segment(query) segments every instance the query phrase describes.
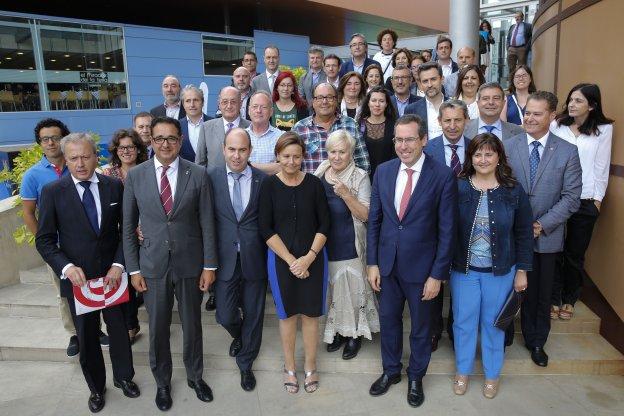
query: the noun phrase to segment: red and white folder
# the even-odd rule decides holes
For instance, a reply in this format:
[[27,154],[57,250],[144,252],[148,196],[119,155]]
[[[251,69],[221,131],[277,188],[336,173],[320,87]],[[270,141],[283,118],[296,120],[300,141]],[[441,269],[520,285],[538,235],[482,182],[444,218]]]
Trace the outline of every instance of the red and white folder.
[[104,283],[104,277],[88,280],[84,286],[73,286],[73,291],[75,303],[76,315],[80,315],[124,303],[129,301],[128,282],[127,274],[123,273],[118,287],[114,289],[106,289]]

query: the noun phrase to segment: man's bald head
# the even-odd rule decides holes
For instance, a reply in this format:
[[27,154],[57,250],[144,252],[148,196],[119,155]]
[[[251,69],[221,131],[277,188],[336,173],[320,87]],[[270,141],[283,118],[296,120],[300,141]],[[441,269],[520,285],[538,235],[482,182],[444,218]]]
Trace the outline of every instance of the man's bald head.
[[235,88],[241,92],[247,91],[250,85],[251,79],[251,74],[247,68],[241,66],[235,69],[233,73],[233,83]]
[[463,66],[475,64],[476,52],[472,47],[464,46],[458,50],[457,55],[457,59],[459,67],[465,67]]

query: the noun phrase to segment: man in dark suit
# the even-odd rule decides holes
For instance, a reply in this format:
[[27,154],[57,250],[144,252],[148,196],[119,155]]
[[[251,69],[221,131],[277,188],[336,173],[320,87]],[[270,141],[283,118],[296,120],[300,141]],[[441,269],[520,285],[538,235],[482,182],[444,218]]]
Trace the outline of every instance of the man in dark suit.
[[267,92],[272,96],[274,84],[279,73],[280,52],[277,46],[269,45],[264,49],[264,55],[265,71],[252,78],[251,85],[252,92],[263,90]]
[[187,117],[180,119],[180,123],[182,134],[182,143],[180,153],[180,157],[189,161],[194,162],[196,157],[196,152],[202,123],[211,119],[210,117],[203,113],[204,97],[203,91],[193,85],[189,85],[184,88],[181,93],[181,100]]
[[309,110],[312,110],[313,94],[314,89],[318,84],[326,81],[327,77],[323,70],[324,50],[316,46],[311,46],[308,51],[309,63],[309,69],[304,76],[300,79],[298,88],[300,96],[307,101]]
[[411,351],[407,371],[409,382],[407,401],[411,406],[418,407],[425,401],[422,383],[431,357],[430,318],[431,301],[439,292],[442,280],[448,280],[450,269],[457,216],[457,187],[455,175],[450,168],[424,155],[422,150],[427,142],[426,131],[422,119],[413,115],[407,115],[398,119],[395,125],[395,148],[398,158],[379,165],[375,173],[371,195],[368,224],[367,247],[368,280],[374,290],[380,291],[379,304],[383,374],[371,385],[370,394],[376,396],[386,393],[391,385],[400,382],[403,339],[403,310],[406,299],[409,307],[411,320],[410,343]]
[[511,74],[517,65],[526,65],[528,53],[530,52],[532,39],[532,25],[528,23],[524,22],[524,12],[518,11],[514,16],[516,23],[512,25],[507,33],[506,42],[508,53],[507,59],[509,72]]
[[154,117],[162,117],[167,116],[176,119],[183,119],[186,115],[185,111],[181,103],[180,96],[180,91],[181,89],[179,81],[175,75],[168,75],[163,79],[161,87],[163,96],[165,100],[164,103],[157,106],[151,109],[150,112]]
[[534,218],[533,229],[535,241],[533,261],[533,269],[527,273],[528,284],[524,301],[521,310],[521,325],[526,347],[531,351],[531,357],[535,364],[544,367],[548,366],[548,356],[544,349],[550,329],[550,312],[552,288],[557,258],[563,249],[565,226],[567,219],[579,209],[582,186],[582,172],[577,147],[561,138],[549,132],[549,125],[556,118],[557,97],[550,92],[538,91],[529,96],[525,109],[524,122],[525,133],[512,137],[504,142],[506,152],[515,177],[528,194]]
[[368,47],[365,36],[360,33],[356,33],[351,36],[349,44],[351,53],[351,60],[342,64],[340,68],[339,76],[340,78],[350,71],[354,71],[363,74],[367,67],[373,64],[381,65],[378,62],[368,57],[367,54]]
[[447,99],[443,92],[442,86],[444,79],[442,75],[442,69],[437,62],[428,62],[420,65],[417,71],[423,89],[425,93],[425,97],[407,106],[405,110],[404,114],[414,114],[419,116],[423,122],[429,139],[439,136],[442,132],[440,124],[438,120],[439,114],[439,109],[443,101]]
[[[453,46],[452,41],[449,37],[442,35],[438,37],[436,44],[436,51],[437,55],[436,59],[442,69],[442,73],[444,77],[448,76],[452,73],[459,72],[459,65],[451,59],[452,54],[452,50]],[[445,92],[450,95],[455,92]]]
[[394,93],[391,96],[391,102],[395,109],[399,117],[403,115],[405,110],[408,105],[420,100],[422,97],[415,96],[410,93],[410,85],[412,77],[411,71],[407,66],[399,65],[393,69],[391,79]]
[[[36,237],[36,246],[39,253],[61,279],[61,296],[67,297],[80,345],[80,364],[91,393],[87,404],[91,412],[98,412],[103,408],[106,379],[105,365],[99,340],[99,310],[76,316],[72,286],[84,286],[88,280],[104,277],[105,285],[115,288],[119,286],[124,268],[124,259],[120,234],[123,186],[119,180],[94,173],[98,163],[96,142],[86,133],[73,133],[62,139],[61,146],[70,174],[57,181],[51,182],[43,188],[40,207],[39,226]],[[141,394],[133,380],[134,372],[130,343],[121,306],[117,305],[102,310],[110,340],[110,354],[115,386],[121,388],[126,396],[134,398]]]
[[479,110],[479,118],[468,121],[465,130],[465,136],[471,139],[478,134],[488,132],[493,134],[503,141],[524,132],[521,126],[500,120],[505,101],[505,95],[501,85],[495,82],[491,82],[480,85],[477,94],[477,103]]
[[[161,410],[168,410],[172,406],[171,388],[172,362],[170,348],[170,327],[174,296],[177,300],[183,335],[183,356],[188,384],[202,401],[213,401],[212,391],[203,379],[203,350],[201,316],[201,305],[203,294],[214,281],[217,264],[214,223],[210,182],[205,169],[179,157],[181,142],[181,132],[179,121],[171,118],[155,118],[152,123],[152,141],[155,157],[130,170],[126,179],[123,206],[123,244],[127,267],[134,287],[138,292],[143,293],[149,321],[150,343],[149,356],[151,369],[157,384],[156,405]],[[135,231],[140,219],[143,240],[139,242]]]
[[233,338],[229,351],[230,356],[235,357],[241,376],[241,387],[246,391],[251,391],[255,388],[256,380],[252,370],[253,362],[258,354],[261,343],[267,282],[266,259],[267,248],[258,230],[258,202],[260,185],[266,176],[263,172],[249,165],[248,160],[252,150],[250,134],[245,130],[238,127],[226,134],[223,149],[226,166],[214,169],[209,174],[215,194],[222,197],[215,199],[215,213],[218,241],[219,268],[216,283],[216,314],[217,320]]

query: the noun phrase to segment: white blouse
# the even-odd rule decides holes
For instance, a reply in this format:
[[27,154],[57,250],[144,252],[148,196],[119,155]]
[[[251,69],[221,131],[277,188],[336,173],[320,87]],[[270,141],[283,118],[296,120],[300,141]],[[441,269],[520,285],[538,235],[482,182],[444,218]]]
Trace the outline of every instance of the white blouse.
[[[383,73],[384,69],[386,71],[382,74],[384,82],[392,75],[393,69],[391,62],[393,53],[387,55],[380,51],[373,56],[373,60],[377,61],[381,67]],[[383,86],[383,82],[379,84]]]
[[582,171],[582,188],[581,199],[594,199],[598,201],[602,201],[606,192],[609,175],[613,127],[611,124],[598,125],[599,134],[597,136],[593,134],[589,135],[581,134],[577,137],[573,133],[569,126],[561,125],[559,126],[556,121],[552,121],[550,128],[551,132],[572,144],[577,145]]

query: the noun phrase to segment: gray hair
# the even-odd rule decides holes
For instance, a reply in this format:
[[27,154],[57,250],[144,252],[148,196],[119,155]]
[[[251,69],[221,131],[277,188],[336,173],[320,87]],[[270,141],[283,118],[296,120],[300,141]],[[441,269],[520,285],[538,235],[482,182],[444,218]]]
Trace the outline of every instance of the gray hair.
[[447,109],[461,109],[464,115],[464,118],[468,119],[469,115],[467,105],[463,101],[456,99],[452,99],[445,101],[440,105],[439,110],[439,118],[442,118],[443,111]]
[[197,93],[200,97],[203,103],[205,100],[203,91],[192,84],[189,84],[182,89],[180,96],[182,101],[184,101],[185,97],[185,95],[189,92],[193,92]]
[[320,54],[323,58],[324,54],[324,50],[317,46],[311,46],[308,50],[308,54]]
[[264,90],[259,90],[255,92],[250,96],[249,101],[251,104],[251,100],[256,96],[259,95],[263,95],[268,99],[270,104],[272,104],[273,103],[271,95],[266,91]]
[[505,94],[503,89],[501,85],[497,82],[488,82],[483,84],[478,88],[477,95],[477,99],[479,99],[483,90],[488,89],[497,89],[501,92],[503,99],[505,96]]
[[240,101],[241,95],[240,91],[236,88],[232,86],[229,85],[222,88],[219,93],[218,98],[220,100],[223,93],[230,88],[237,92],[237,94]]
[[364,34],[360,33],[353,33],[350,38],[350,41],[354,39],[356,37],[361,37],[364,41],[366,44],[366,38]]
[[65,155],[66,145],[70,143],[74,144],[81,143],[89,143],[91,146],[94,154],[97,155],[97,145],[92,135],[88,133],[80,132],[71,133],[63,138],[60,143],[62,153]]
[[348,131],[344,129],[339,129],[331,133],[326,140],[325,146],[328,151],[338,144],[343,143],[347,145],[348,150],[351,155],[353,155],[356,146],[356,142],[352,135]]

